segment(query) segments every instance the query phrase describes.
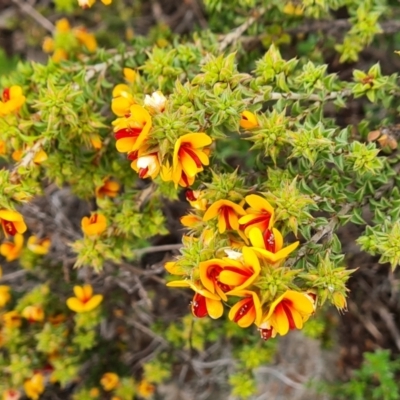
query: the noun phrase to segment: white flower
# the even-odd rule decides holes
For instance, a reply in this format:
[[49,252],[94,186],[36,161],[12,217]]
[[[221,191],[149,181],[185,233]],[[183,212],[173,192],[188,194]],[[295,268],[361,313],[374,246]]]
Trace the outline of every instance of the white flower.
[[153,111],[156,112],[163,112],[165,108],[166,102],[166,97],[159,91],[155,91],[151,96],[147,95],[145,97],[144,104]]

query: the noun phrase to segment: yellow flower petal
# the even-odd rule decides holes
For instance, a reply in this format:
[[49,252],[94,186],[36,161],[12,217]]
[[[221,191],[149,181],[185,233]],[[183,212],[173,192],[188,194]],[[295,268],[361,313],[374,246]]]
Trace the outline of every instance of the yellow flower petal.
[[84,311],[87,312],[91,311],[99,306],[103,299],[103,296],[99,294],[97,294],[92,297],[91,297],[89,301],[87,301],[84,305]]

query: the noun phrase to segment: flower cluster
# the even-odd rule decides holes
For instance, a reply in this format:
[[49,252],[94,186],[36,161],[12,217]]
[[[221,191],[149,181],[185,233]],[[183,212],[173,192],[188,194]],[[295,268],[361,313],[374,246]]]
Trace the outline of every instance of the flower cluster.
[[[284,261],[299,245],[298,241],[285,246],[283,237],[280,231],[274,227],[275,217],[275,210],[267,200],[260,195],[252,194],[245,196],[242,201],[237,202],[227,199],[221,199],[209,204],[206,198],[207,190],[201,192],[188,190],[186,195],[195,211],[181,219],[182,223],[191,229],[192,235],[184,238],[185,247],[182,251],[183,255],[176,261],[166,263],[165,267],[172,275],[180,275],[185,278],[169,282],[167,286],[178,287],[190,287],[195,293],[191,306],[193,315],[199,318],[209,316],[215,319],[223,316],[224,304],[230,307],[228,318],[243,328],[256,324],[264,340],[279,334],[284,335],[291,329],[301,329],[304,323],[314,312],[316,295],[299,288],[293,281],[295,275],[289,268],[284,266]],[[211,253],[205,249],[214,249]]]
[[163,149],[161,151],[161,143],[152,134],[154,117],[164,112],[168,106],[166,97],[159,91],[154,92],[151,96],[146,95],[141,103],[134,95],[135,80],[136,76],[131,69],[125,68],[124,72],[125,78],[129,84],[119,84],[114,88],[111,108],[118,118],[112,122],[116,143],[116,147],[119,152],[127,154],[127,158],[131,161],[131,168],[135,170],[142,179],[148,178],[155,179],[159,175],[164,182],[172,181],[177,186],[187,187],[193,184],[198,173],[203,171],[203,167],[209,165],[209,148],[213,140],[203,132],[183,134],[174,140],[167,143],[162,143]]
[[48,53],[52,53],[51,59],[55,62],[59,62],[71,58],[71,56],[84,50],[92,53],[96,51],[97,47],[97,43],[94,35],[90,33],[83,27],[77,27],[72,30],[69,21],[65,18],[56,21],[56,28],[53,37],[45,37],[42,47],[44,52]]

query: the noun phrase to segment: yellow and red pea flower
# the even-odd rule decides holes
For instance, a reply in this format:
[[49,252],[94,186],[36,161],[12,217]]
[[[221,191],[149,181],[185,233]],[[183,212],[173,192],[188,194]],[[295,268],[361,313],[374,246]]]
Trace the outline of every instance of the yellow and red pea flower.
[[193,190],[190,189],[186,190],[185,195],[187,200],[194,209],[201,211],[205,211],[207,207],[207,199],[203,198],[201,198],[202,192],[199,190]]
[[22,88],[17,85],[12,85],[11,87],[3,89],[0,104],[0,117],[16,112],[20,109],[25,102],[26,98],[23,94]]
[[118,386],[119,382],[119,376],[116,374],[111,372],[107,372],[102,375],[100,382],[101,385],[105,391],[110,391],[114,389]]
[[13,310],[6,313],[2,315],[3,324],[6,328],[10,328],[11,329],[20,327],[22,322],[20,314],[17,311]]
[[233,305],[228,315],[230,320],[237,323],[240,327],[245,328],[249,326],[254,323],[258,326],[260,324],[262,316],[262,309],[260,299],[257,293],[253,291],[247,290],[240,290],[236,291],[234,290],[229,293],[233,296],[245,297],[234,305]]
[[0,285],[0,308],[2,308],[11,300],[10,287],[6,285]]
[[257,118],[255,114],[247,110],[241,113],[241,119],[239,123],[240,127],[244,129],[252,129],[258,126],[259,126],[259,124]]
[[260,229],[256,228],[250,229],[249,238],[253,249],[256,253],[261,255],[268,263],[274,264],[284,259],[298,247],[299,241],[293,243],[286,247],[283,247],[283,238],[281,233],[275,228],[267,229],[262,233]]
[[194,214],[188,214],[180,218],[180,221],[183,226],[190,228],[192,228],[202,223],[202,218]]
[[73,30],[74,37],[75,36],[79,43],[83,45],[88,51],[92,53],[96,51],[97,47],[97,42],[94,35],[86,30],[86,28],[82,27],[78,27]]
[[203,217],[203,221],[205,222],[217,217],[218,219],[218,229],[221,234],[228,230],[239,230],[239,216],[243,216],[247,214],[244,209],[240,205],[236,204],[229,200],[218,200],[209,207],[206,211]]
[[43,308],[40,306],[39,306],[32,305],[28,306],[23,309],[21,314],[23,318],[27,319],[30,322],[41,322],[44,320],[45,316]]
[[83,217],[81,223],[82,230],[86,236],[98,236],[100,235],[106,230],[107,226],[107,222],[106,217],[102,214],[98,213],[94,213],[89,217]]
[[114,135],[117,141],[116,143],[116,147],[119,152],[126,153],[130,153],[140,149],[148,138],[152,125],[151,115],[141,105],[134,104],[129,109],[129,114],[124,117],[118,118],[112,123],[114,126]]
[[27,245],[28,249],[34,253],[38,255],[45,255],[49,252],[51,244],[51,240],[48,238],[43,238],[41,239],[33,235],[28,238]]
[[44,377],[41,373],[37,372],[29,379],[24,382],[23,386],[26,396],[30,399],[34,400],[38,400],[40,396],[44,391],[45,387]]
[[288,290],[280,296],[270,305],[269,310],[259,326],[261,337],[266,340],[277,335],[275,334],[286,335],[291,329],[302,329],[304,323],[314,312],[314,304],[311,298],[305,293],[289,290]]
[[131,90],[128,85],[124,84],[119,84],[114,87],[112,94],[113,100],[112,98],[111,108],[114,114],[120,117],[124,117],[130,113],[130,107],[136,103],[132,94]]
[[15,260],[19,258],[23,250],[24,238],[22,234],[16,233],[13,238],[13,242],[7,242],[9,241],[3,242],[0,246],[0,254],[6,258],[6,261],[10,262]]
[[151,397],[155,391],[155,386],[145,379],[142,379],[137,387],[137,391],[140,397],[147,399]]
[[212,318],[216,319],[221,317],[223,313],[223,305],[219,296],[210,292],[205,289],[200,287],[192,282],[188,280],[180,280],[167,283],[167,286],[172,287],[189,287],[196,292],[191,303],[191,308],[193,315],[199,318],[202,318],[208,315]]
[[245,197],[246,202],[250,207],[246,209],[246,215],[240,218],[239,221],[240,228],[245,231],[244,232],[247,237],[251,229],[255,227],[259,228],[263,232],[267,229],[271,229],[273,224],[274,214],[274,209],[269,202],[260,196],[252,194]]
[[76,297],[71,297],[67,299],[66,303],[69,309],[77,313],[82,313],[91,311],[98,307],[103,300],[103,296],[99,294],[93,295],[93,289],[91,285],[86,285],[82,286],[74,286],[73,290]]
[[105,196],[109,197],[114,198],[117,196],[120,189],[120,184],[117,182],[110,179],[106,178],[103,182],[102,186],[96,187],[95,192],[95,196],[98,198],[104,198]]
[[132,161],[131,168],[136,171],[141,179],[151,178],[154,179],[158,176],[161,167],[160,165],[158,153],[157,151],[145,154],[147,152],[135,151],[128,154],[128,159]]
[[175,185],[179,185],[186,187],[194,182],[195,175],[203,170],[203,165],[209,165],[209,158],[207,153],[204,148],[212,144],[212,140],[206,133],[190,133],[179,137],[175,144],[174,148],[171,177]]

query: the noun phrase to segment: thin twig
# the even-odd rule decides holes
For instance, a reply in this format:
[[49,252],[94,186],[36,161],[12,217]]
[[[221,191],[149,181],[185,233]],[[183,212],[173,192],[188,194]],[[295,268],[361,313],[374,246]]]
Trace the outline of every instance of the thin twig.
[[352,202],[343,206],[339,212],[330,220],[328,224],[321,229],[316,232],[307,243],[302,246],[295,257],[289,259],[285,265],[289,266],[293,265],[306,255],[308,248],[308,244],[315,244],[319,242],[322,238],[326,236],[331,235],[340,221],[339,217],[345,215],[353,209],[354,205]]
[[25,275],[28,272],[25,270],[19,270],[14,272],[3,276],[0,278],[0,282],[12,281],[13,280],[17,278],[19,278]]
[[[319,32],[331,36],[342,36],[350,29],[352,25],[350,21],[346,19],[336,19],[338,20],[307,21],[302,25],[284,30],[285,33],[294,36],[301,34],[305,34]],[[400,31],[400,21],[396,20],[391,20],[380,23],[381,31],[376,34],[393,34]],[[251,48],[261,43],[264,39],[268,37],[268,34],[259,34],[261,35],[242,37],[240,40],[244,48]]]
[[219,51],[222,52],[230,45],[234,42],[239,40],[244,32],[255,22],[266,12],[266,8],[262,8],[258,10],[255,10],[253,15],[246,21],[241,25],[231,32],[225,36],[223,40],[220,43],[219,47]]
[[40,150],[43,146],[44,142],[44,138],[40,138],[32,147],[29,148],[20,162],[15,165],[10,175],[10,181],[13,183],[18,181],[19,174],[18,173],[18,169],[21,167],[28,167],[33,161],[35,156]]
[[345,90],[336,92],[332,92],[323,97],[320,96],[322,95],[316,94],[290,93],[282,93],[274,92],[270,93],[269,98],[265,98],[265,95],[256,96],[255,98],[251,99],[251,103],[255,104],[256,103],[263,102],[271,100],[275,101],[283,99],[288,100],[300,100],[319,101],[323,102],[331,100],[334,100],[340,96],[347,97],[352,94],[351,90]]
[[[279,371],[275,368],[266,366],[262,366],[262,367],[257,368],[257,372],[265,373],[269,373],[273,375],[279,379],[284,383],[289,386],[296,389],[304,389],[304,385],[300,383],[296,382],[285,375],[281,372]],[[262,395],[259,399],[263,398],[263,396]]]
[[12,0],[12,2],[18,6],[21,10],[21,11],[32,18],[45,29],[51,33],[54,33],[55,29],[55,26],[46,18],[41,14],[33,7],[28,3],[30,2],[19,0]]
[[172,244],[156,246],[152,246],[141,249],[133,250],[135,256],[140,257],[145,254],[149,253],[153,253],[167,251],[174,250],[178,250],[182,248],[182,243],[178,244]]

